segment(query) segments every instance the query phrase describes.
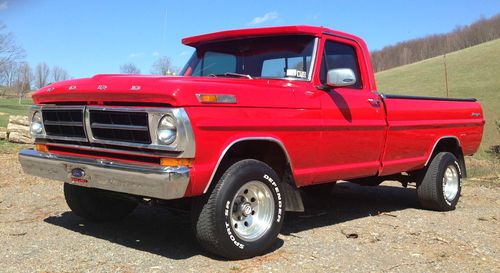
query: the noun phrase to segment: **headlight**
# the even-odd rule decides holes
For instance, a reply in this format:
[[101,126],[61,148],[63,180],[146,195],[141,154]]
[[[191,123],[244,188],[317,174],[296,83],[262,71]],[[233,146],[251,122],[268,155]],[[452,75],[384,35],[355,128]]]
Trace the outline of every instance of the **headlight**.
[[42,115],[40,111],[35,111],[32,117],[30,128],[30,132],[32,136],[36,136],[39,135],[44,134],[44,131]]
[[174,117],[170,115],[165,115],[160,121],[158,126],[157,135],[158,142],[161,144],[167,145],[171,144],[176,140],[177,130],[176,121]]

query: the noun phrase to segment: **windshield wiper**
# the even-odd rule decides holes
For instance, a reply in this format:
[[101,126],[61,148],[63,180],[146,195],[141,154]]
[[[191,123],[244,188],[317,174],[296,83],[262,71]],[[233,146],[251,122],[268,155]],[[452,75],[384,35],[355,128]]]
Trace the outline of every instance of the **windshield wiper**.
[[229,77],[243,78],[254,79],[248,74],[244,74],[229,72],[227,72],[223,74],[209,74],[210,77]]

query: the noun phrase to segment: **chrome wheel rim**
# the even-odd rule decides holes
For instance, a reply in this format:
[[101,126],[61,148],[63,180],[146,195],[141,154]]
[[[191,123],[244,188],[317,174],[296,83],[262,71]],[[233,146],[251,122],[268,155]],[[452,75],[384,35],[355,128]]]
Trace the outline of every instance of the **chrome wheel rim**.
[[458,193],[459,187],[459,173],[457,167],[453,165],[449,165],[446,169],[443,176],[443,193],[446,201],[449,205],[455,199]]
[[273,195],[269,187],[261,181],[250,181],[241,187],[237,192],[231,204],[231,213],[230,222],[235,234],[241,239],[247,241],[255,241],[262,237],[270,229],[274,217],[275,207]]

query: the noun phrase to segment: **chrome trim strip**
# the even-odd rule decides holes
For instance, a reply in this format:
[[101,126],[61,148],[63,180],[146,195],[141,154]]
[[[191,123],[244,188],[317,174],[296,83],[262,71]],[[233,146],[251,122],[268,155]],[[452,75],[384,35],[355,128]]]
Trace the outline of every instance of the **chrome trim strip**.
[[54,121],[48,120],[43,122],[45,126],[46,125],[50,125],[71,126],[75,127],[78,126],[82,126],[83,128],[83,122],[65,121]]
[[[93,159],[81,157],[65,156],[48,153],[43,153],[30,149],[20,150],[19,157],[20,162],[25,173],[33,175],[61,181],[79,186],[96,188],[142,196],[164,199],[175,199],[184,197],[185,192],[189,183],[190,173],[190,169],[186,167],[173,167],[154,165],[124,163],[117,161],[112,161],[101,159]],[[85,176],[77,178],[88,181],[85,183],[71,181],[71,171],[75,168],[83,169]]]
[[222,160],[229,149],[234,145],[239,142],[253,140],[261,140],[273,142],[279,145],[285,153],[288,163],[292,169],[293,170],[291,159],[287,150],[283,143],[279,140],[273,137],[244,137],[246,138],[241,138],[234,141],[229,144],[223,151],[220,156],[208,182],[206,187],[205,188],[203,193],[206,193],[208,189],[213,181],[216,172],[219,167]]
[[148,131],[148,127],[147,126],[131,125],[110,124],[101,123],[91,123],[91,128],[104,129],[126,130],[139,131]]
[[424,165],[425,166],[427,166],[429,163],[431,159],[432,154],[433,154],[435,149],[437,145],[441,140],[449,138],[454,139],[456,140],[459,146],[459,147],[463,147],[462,146],[459,139],[455,136],[443,136],[436,140],[435,142],[431,151],[431,152],[428,157]]
[[319,43],[319,39],[320,38],[316,37],[314,43],[313,51],[312,54],[311,58],[311,62],[308,73],[308,77],[307,79],[308,81],[312,81],[313,74],[316,61],[316,57],[318,49]]

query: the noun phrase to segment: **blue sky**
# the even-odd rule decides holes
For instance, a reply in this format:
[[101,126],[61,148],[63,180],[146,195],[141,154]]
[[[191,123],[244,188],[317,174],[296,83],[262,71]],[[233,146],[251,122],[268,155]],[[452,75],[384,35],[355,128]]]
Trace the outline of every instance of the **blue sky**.
[[160,56],[169,56],[178,67],[186,62],[193,50],[180,42],[182,37],[221,30],[251,27],[304,24],[323,26],[355,34],[363,37],[372,51],[397,42],[432,34],[452,31],[457,25],[468,25],[482,16],[490,17],[500,12],[500,0],[481,0],[361,1],[297,1],[293,0],[281,1],[185,1],[133,0],[109,1],[87,0],[83,1],[69,0],[0,0],[0,18],[16,35],[17,41],[26,49],[28,61],[33,65],[44,60],[50,66],[58,65],[66,69],[72,77],[86,77],[99,73],[118,73],[120,65],[131,62],[137,65],[143,73],[149,73],[152,63]]

